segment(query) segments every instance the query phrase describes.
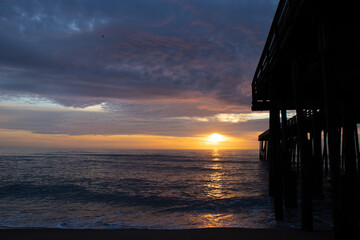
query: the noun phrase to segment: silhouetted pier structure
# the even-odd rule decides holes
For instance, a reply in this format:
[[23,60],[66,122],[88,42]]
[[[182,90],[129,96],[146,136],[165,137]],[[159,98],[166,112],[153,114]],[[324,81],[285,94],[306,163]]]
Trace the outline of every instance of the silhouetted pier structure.
[[[313,231],[313,197],[321,193],[323,175],[329,173],[331,181],[331,194],[333,209],[333,222],[336,239],[358,239],[360,165],[359,154],[359,142],[357,125],[360,121],[360,107],[359,103],[360,93],[360,21],[355,1],[295,0],[280,0],[271,28],[252,83],[253,98],[252,111],[270,111],[269,130],[259,136],[260,146],[260,158],[269,162],[269,183],[270,195],[274,198],[275,218],[282,221],[284,207],[297,207],[297,175],[300,179],[301,225],[303,230]],[[289,110],[296,110],[296,116],[288,119]]]

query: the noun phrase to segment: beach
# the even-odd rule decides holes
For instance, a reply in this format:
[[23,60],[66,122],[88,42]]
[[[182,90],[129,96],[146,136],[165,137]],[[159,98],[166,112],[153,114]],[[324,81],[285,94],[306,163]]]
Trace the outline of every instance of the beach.
[[260,239],[269,240],[280,240],[284,239],[299,240],[320,240],[324,239],[329,240],[334,239],[333,231],[326,231],[306,232],[293,229],[251,229],[229,228],[209,228],[207,229],[171,230],[156,230],[134,229],[117,229],[105,230],[75,229],[0,229],[0,238],[6,240],[15,240],[20,239],[25,240],[43,240],[47,239],[58,240],[87,239],[85,240],[99,239],[103,240],[122,239],[132,240],[143,239],[171,240],[182,239],[190,240],[193,239],[202,239],[213,240],[217,239],[226,240],[256,240]]

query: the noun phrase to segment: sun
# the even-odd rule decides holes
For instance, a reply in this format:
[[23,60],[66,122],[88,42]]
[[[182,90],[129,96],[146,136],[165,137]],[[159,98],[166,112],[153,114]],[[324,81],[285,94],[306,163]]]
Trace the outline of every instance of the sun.
[[209,136],[207,138],[208,141],[214,144],[218,144],[218,143],[226,140],[226,137],[222,135],[215,133],[214,133]]

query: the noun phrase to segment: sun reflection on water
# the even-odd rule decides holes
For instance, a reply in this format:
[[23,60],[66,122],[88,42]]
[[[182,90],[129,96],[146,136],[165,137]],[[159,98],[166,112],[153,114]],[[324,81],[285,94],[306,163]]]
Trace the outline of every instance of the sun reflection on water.
[[[203,187],[204,191],[204,197],[210,200],[217,200],[229,198],[233,197],[226,189],[225,183],[226,179],[225,173],[226,171],[224,163],[222,163],[223,157],[218,149],[213,149],[207,163],[204,167],[211,170],[208,174],[204,175],[204,183]],[[201,222],[198,227],[202,228],[215,227],[221,227],[226,226],[228,221],[235,216],[233,214],[219,213],[216,211],[198,215],[197,220]]]
[[221,157],[217,149],[214,149],[214,150],[211,155],[211,160],[214,161],[205,167],[209,169],[216,170],[207,175],[205,181],[206,196],[212,199],[221,199],[226,198],[224,191],[223,192],[224,187],[222,183],[223,179],[222,180],[223,175],[222,171],[221,171],[223,167],[221,163]]
[[214,149],[211,155],[214,161],[215,158],[217,158],[219,161],[218,157],[220,156],[218,150],[219,149]]
[[222,169],[222,165],[220,163],[216,162],[214,163],[212,163],[206,166],[207,169],[219,170]]
[[220,161],[220,155],[218,149],[215,148],[212,153],[211,156],[211,160],[214,161]]
[[209,179],[206,187],[208,188],[207,196],[212,198],[221,199],[226,198],[225,194],[223,192],[223,186],[221,182],[222,178],[221,174],[217,172],[212,174],[209,177]]
[[231,214],[206,214],[202,215],[202,223],[200,227],[202,228],[206,228],[223,226],[226,221],[234,215]]

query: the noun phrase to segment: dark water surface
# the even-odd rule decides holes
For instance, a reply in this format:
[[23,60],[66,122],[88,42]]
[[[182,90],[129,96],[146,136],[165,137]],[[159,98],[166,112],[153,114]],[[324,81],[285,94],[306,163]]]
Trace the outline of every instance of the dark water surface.
[[[238,227],[261,228],[286,227],[299,227],[297,211],[287,212],[287,217],[291,220],[286,223],[275,223],[272,207],[272,201],[268,196],[267,165],[258,161],[257,151],[203,150],[121,150],[117,151],[46,151],[31,153],[3,153],[0,157],[0,227],[45,227],[68,228],[141,228],[174,229],[214,227]],[[330,227],[320,220],[322,227]]]

